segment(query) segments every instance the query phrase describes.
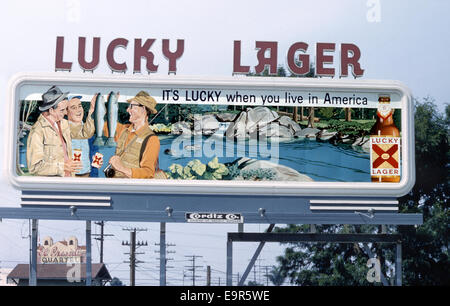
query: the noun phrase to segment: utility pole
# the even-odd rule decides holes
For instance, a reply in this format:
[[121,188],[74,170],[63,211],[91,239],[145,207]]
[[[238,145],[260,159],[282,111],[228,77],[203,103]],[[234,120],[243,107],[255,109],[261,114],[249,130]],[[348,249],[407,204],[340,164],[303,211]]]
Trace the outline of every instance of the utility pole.
[[208,264],[207,269],[206,285],[207,286],[211,286],[211,268]]
[[268,269],[271,268],[272,268],[272,266],[266,265],[262,267],[266,268],[265,269],[265,273],[264,275],[266,279],[266,286],[269,286],[269,277],[270,275]]
[[98,238],[93,238],[96,240],[100,241],[100,263],[103,263],[103,259],[104,241],[104,237],[109,236],[115,236],[112,234],[104,234],[104,221],[99,221],[101,222],[95,222],[95,224],[100,226],[100,234],[92,234],[92,236],[101,236]]
[[265,260],[266,259],[264,259],[260,257],[257,261],[258,261],[258,283],[262,283],[261,277],[261,273],[262,269],[261,268],[263,267],[261,263],[261,262]]
[[270,266],[264,266],[265,268],[265,272],[266,272],[264,276],[266,277],[266,286],[270,285],[269,284],[269,280],[268,267]]
[[189,255],[184,257],[188,257],[192,258],[188,261],[192,261],[192,266],[185,266],[192,268],[187,270],[192,271],[192,285],[195,286],[195,278],[200,276],[196,276],[195,273],[196,268],[200,268],[203,266],[196,266],[195,263],[195,259],[203,257],[204,256],[193,255]]
[[136,233],[139,231],[147,231],[147,229],[139,229],[135,228],[131,229],[130,228],[126,228],[122,230],[125,230],[130,232],[130,242],[126,241],[122,241],[122,245],[125,246],[130,246],[130,253],[124,253],[126,254],[130,254],[130,259],[129,261],[125,261],[125,263],[130,263],[130,286],[135,286],[135,276],[136,264],[138,263],[142,263],[142,261],[137,261],[136,259],[136,255],[141,254],[145,254],[143,253],[136,253],[136,249],[139,247],[148,245],[147,242],[136,241]]

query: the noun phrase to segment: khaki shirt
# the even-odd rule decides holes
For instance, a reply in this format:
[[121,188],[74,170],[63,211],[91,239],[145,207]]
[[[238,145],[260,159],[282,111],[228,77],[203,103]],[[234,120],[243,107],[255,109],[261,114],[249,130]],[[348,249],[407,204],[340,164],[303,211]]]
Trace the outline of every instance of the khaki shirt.
[[87,139],[91,138],[94,134],[95,132],[95,128],[94,121],[92,117],[93,116],[87,116],[86,122],[83,125],[80,121],[80,124],[76,124],[69,121],[70,127],[71,138],[74,139]]
[[[154,134],[148,125],[143,126],[138,131],[133,131],[132,125],[128,124],[124,125],[118,123],[115,139],[118,143],[115,154],[121,154],[120,159],[125,166],[131,168],[132,175],[131,178],[154,178],[155,172],[158,166],[158,162],[160,146],[160,142],[157,136],[153,137],[150,137],[144,150],[141,160],[139,162],[139,157],[142,144],[147,135]],[[122,152],[135,137],[138,139],[129,147],[125,153]],[[120,172],[116,171],[116,177],[126,177]],[[126,136],[122,133],[127,133],[126,138],[119,140],[122,136]]]
[[[29,133],[27,144],[27,163],[30,174],[38,176],[64,176],[64,155],[63,146],[59,134],[51,125],[49,121],[41,114]],[[61,123],[61,128],[63,137],[66,143],[69,158],[72,158],[72,154],[71,135],[68,121],[62,118]]]

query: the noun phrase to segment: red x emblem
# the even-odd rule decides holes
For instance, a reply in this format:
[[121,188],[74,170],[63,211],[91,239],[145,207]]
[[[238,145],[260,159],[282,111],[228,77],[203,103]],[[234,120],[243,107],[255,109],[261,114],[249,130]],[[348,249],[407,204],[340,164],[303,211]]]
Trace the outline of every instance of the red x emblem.
[[77,161],[81,161],[81,155],[83,154],[80,153],[76,154],[78,153],[74,153],[74,159],[72,160]]
[[394,153],[398,151],[398,146],[397,144],[391,145],[393,146],[386,151],[385,151],[375,144],[372,145],[372,150],[376,153],[377,153],[379,157],[373,162],[373,168],[378,168],[382,163],[387,162],[393,166],[394,168],[398,168],[398,162],[392,156]]
[[94,156],[94,158],[93,163],[100,164],[101,158],[98,156]]

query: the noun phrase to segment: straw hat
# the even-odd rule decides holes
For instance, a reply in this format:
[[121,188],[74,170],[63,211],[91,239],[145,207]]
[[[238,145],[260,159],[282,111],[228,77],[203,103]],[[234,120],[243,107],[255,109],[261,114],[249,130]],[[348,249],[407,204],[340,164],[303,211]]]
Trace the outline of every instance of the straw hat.
[[132,98],[127,100],[128,103],[134,101],[146,107],[152,114],[156,114],[157,113],[156,106],[157,103],[155,99],[149,95],[146,91],[140,91],[136,96]]

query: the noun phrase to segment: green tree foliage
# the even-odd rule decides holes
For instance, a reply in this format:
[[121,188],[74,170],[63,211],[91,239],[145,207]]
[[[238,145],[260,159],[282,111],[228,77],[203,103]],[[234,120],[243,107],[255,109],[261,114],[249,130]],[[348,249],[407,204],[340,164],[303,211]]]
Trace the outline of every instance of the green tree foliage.
[[[450,285],[449,232],[450,213],[449,208],[449,134],[450,108],[447,104],[445,115],[439,114],[432,98],[425,98],[422,102],[416,101],[415,115],[416,182],[411,192],[399,199],[399,211],[405,213],[423,213],[424,223],[416,228],[412,226],[398,226],[397,231],[402,237],[402,269],[404,285]],[[366,264],[369,257],[365,249],[361,249],[362,244],[306,243],[291,244],[283,255],[277,258],[279,264],[277,268],[292,284],[303,285],[370,285],[366,278],[368,270]],[[380,260],[383,274],[386,278],[387,282],[391,283],[394,276],[392,272],[395,260],[395,249],[386,245],[381,246],[373,244],[369,246],[371,250]],[[363,226],[352,228],[347,225],[318,226],[319,232],[330,233],[345,233],[356,232],[375,233],[379,230],[373,226]],[[284,228],[277,228],[276,232],[306,232],[309,226],[290,225]],[[388,228],[388,232],[393,232],[395,228]]]
[[282,66],[280,66],[279,68],[278,66],[277,72],[277,76],[284,77],[288,76],[287,75],[286,69]]
[[447,105],[445,117],[437,112],[437,107],[432,98],[426,97],[422,103],[416,100],[415,111],[415,140],[416,182],[411,192],[399,199],[399,211],[404,212],[422,212],[424,217],[424,224],[416,229],[409,226],[399,226],[399,232],[402,236],[405,259],[403,263],[404,283],[410,285],[450,285],[450,264],[449,249],[450,225],[449,195],[450,189],[449,182],[450,178],[449,171],[450,160],[449,149],[449,126],[450,116],[449,105]]
[[373,122],[360,123],[358,122],[351,121],[349,122],[337,120],[329,120],[328,123],[328,127],[327,129],[331,131],[336,131],[341,133],[344,135],[360,136],[369,134],[369,132],[373,125]]
[[111,286],[125,286],[119,278],[115,277],[111,280],[110,285]]
[[324,107],[326,108],[320,108],[319,111],[319,117],[327,119],[331,119],[331,118],[335,117],[336,109],[334,108],[328,107]]
[[284,282],[286,277],[283,274],[279,267],[273,266],[268,276],[269,280],[276,286],[281,286]]
[[252,280],[248,282],[247,285],[248,286],[254,286],[252,287],[257,286],[265,286],[261,283],[257,283],[259,282],[253,281]]
[[[314,63],[311,63],[310,66],[309,72],[307,74],[303,75],[298,75],[291,73],[290,73],[289,77],[309,78],[317,78],[316,74],[315,73],[315,68]],[[297,61],[296,64],[299,66],[303,65],[301,63]]]
[[[360,248],[359,244],[318,243],[290,243],[291,246],[285,249],[284,255],[277,258],[279,265],[277,268],[282,276],[286,277],[291,284],[306,286],[355,286],[370,285],[366,278],[368,270],[366,266],[369,257]],[[331,225],[333,226],[318,226],[319,231],[325,233],[347,233],[354,232],[347,226]],[[307,231],[309,226],[305,225],[301,226],[294,225],[290,225],[285,228],[276,228],[276,232],[303,232]],[[372,226],[365,230],[375,230]]]
[[449,191],[449,130],[448,117],[438,113],[437,108],[432,98],[426,97],[422,103],[416,100],[415,111],[415,145],[416,177],[416,183],[411,192],[400,199],[402,205],[403,211],[418,211],[418,202],[423,208],[424,217],[428,217],[429,211],[433,204],[439,201],[443,203],[445,207],[448,207]]
[[416,229],[412,227],[403,226],[399,227],[399,231],[402,236],[403,256],[403,264],[404,284],[417,286],[422,285],[446,285],[450,285],[450,275],[449,240],[449,229],[450,213],[448,207],[438,200],[432,206],[427,215],[424,214],[424,224]]

